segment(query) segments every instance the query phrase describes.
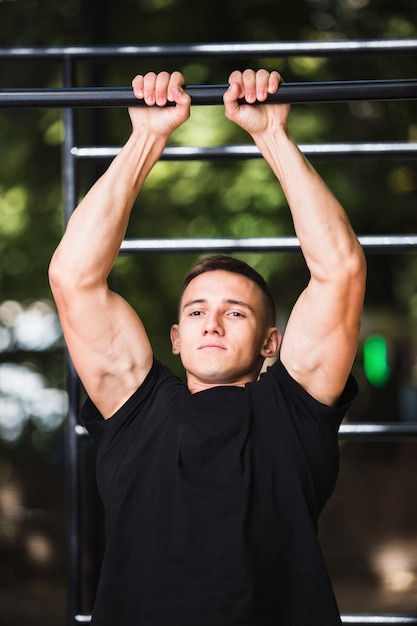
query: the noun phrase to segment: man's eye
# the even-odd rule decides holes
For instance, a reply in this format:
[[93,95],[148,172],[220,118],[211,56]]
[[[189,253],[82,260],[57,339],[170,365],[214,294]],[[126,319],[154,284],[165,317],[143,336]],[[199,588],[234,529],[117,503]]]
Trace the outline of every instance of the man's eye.
[[229,314],[233,317],[243,317],[243,314],[237,311],[233,311]]
[[201,315],[201,311],[200,311],[196,310],[198,311],[193,311],[189,314],[192,316],[197,316]]

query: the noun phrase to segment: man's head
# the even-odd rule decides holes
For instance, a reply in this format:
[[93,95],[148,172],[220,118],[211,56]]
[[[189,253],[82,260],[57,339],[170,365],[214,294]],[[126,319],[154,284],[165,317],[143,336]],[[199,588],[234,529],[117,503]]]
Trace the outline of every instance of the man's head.
[[235,258],[224,255],[213,255],[204,258],[192,266],[184,278],[181,290],[179,303],[181,303],[184,292],[189,283],[198,276],[204,273],[212,271],[221,270],[241,275],[248,278],[257,285],[263,294],[265,306],[265,318],[268,324],[275,325],[276,313],[275,302],[271,292],[264,278],[252,267],[243,261]]
[[273,299],[263,278],[247,264],[236,259],[223,256],[213,256],[202,260],[190,270],[184,280],[179,307],[179,322],[171,328],[172,351],[180,356],[187,373],[188,386],[192,392],[218,385],[232,385],[241,386],[256,379],[266,357],[276,357],[280,342],[280,333],[275,327],[275,309]]

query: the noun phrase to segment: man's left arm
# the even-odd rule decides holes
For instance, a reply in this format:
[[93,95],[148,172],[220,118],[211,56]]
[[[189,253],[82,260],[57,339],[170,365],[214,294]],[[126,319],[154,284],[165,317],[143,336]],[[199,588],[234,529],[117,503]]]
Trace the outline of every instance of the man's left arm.
[[250,102],[255,98],[261,101],[278,88],[281,78],[276,72],[270,74],[264,70],[254,72],[247,70],[242,74],[238,72],[231,75],[229,89],[225,96],[226,116],[247,130],[276,175],[286,196],[292,215],[295,231],[310,273],[309,283],[298,299],[289,318],[281,348],[280,358],[290,375],[320,402],[331,405],[337,402],[343,390],[354,360],[358,343],[366,280],[366,267],[365,256],[343,208],[323,180],[301,152],[288,132],[287,123],[290,107],[285,104],[271,104],[256,106],[239,106],[237,99],[244,97]]

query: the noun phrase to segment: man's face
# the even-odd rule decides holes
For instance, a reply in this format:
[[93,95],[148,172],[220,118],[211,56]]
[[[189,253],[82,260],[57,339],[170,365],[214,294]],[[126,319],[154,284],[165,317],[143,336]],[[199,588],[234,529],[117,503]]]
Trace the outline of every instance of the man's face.
[[263,294],[257,285],[247,277],[223,270],[217,270],[204,273],[193,279],[185,289],[180,306],[180,322],[172,327],[171,334],[173,353],[179,354],[186,370],[189,389],[194,392],[217,385],[243,385],[247,382],[256,380],[265,356],[275,356],[278,350],[280,338],[278,329],[266,325]]

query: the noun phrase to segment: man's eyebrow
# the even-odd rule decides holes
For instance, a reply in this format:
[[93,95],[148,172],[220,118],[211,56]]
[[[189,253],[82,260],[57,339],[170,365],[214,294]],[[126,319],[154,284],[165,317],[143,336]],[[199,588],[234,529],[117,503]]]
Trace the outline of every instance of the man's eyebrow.
[[[232,299],[231,298],[227,298],[222,301],[223,303],[243,307],[253,312],[254,312],[254,308],[248,303],[244,301]],[[204,298],[198,298],[187,301],[183,306],[183,309],[194,306],[198,304],[207,304],[207,300]]]
[[224,302],[228,304],[239,306],[243,307],[251,311],[254,311],[254,308],[248,303],[244,301],[232,299],[225,299]]
[[195,306],[193,305],[205,303],[207,302],[207,300],[203,298],[199,298],[197,299],[193,299],[186,302],[184,304],[182,308],[185,309],[188,307]]

